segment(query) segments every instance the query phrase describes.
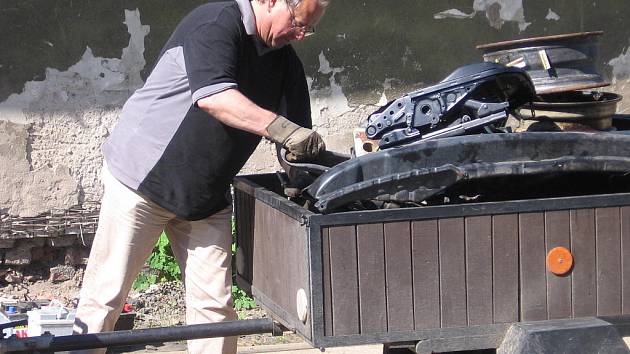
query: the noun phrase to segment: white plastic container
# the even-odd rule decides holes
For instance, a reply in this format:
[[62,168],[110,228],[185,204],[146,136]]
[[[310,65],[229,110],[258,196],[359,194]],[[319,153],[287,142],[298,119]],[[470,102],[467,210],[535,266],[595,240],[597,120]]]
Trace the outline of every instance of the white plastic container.
[[27,312],[28,318],[28,337],[39,336],[47,332],[55,336],[60,336],[71,335],[75,316],[75,309],[69,310],[62,307],[55,307],[45,306],[40,309],[33,310]]

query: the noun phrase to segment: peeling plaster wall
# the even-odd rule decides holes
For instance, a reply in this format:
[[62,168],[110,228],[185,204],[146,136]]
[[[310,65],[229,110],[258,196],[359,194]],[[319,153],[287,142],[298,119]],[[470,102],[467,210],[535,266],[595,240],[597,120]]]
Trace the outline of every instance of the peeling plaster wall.
[[[52,2],[29,0],[8,0],[0,3],[0,41],[5,49],[0,52],[0,212],[20,216],[32,216],[54,209],[99,200],[102,192],[99,181],[101,162],[100,145],[116,122],[123,103],[143,82],[162,46],[181,17],[204,1],[122,0],[116,2],[59,0]],[[423,0],[373,1],[333,0],[331,7],[317,29],[317,35],[295,45],[305,65],[311,97],[314,128],[323,134],[328,146],[335,150],[347,152],[351,142],[350,131],[381,105],[407,92],[437,82],[460,65],[482,60],[474,45],[519,38],[584,31],[601,30],[606,32],[601,41],[600,69],[614,83],[608,90],[628,95],[630,75],[630,28],[626,22],[630,14],[630,2],[613,0],[553,0],[542,2],[530,0]],[[263,141],[242,172],[247,173],[268,172],[278,168],[271,143]],[[630,98],[620,105],[620,112],[630,111]]]
[[[36,216],[52,209],[61,209],[68,208],[78,203],[78,184],[69,173],[68,168],[62,165],[52,166],[42,166],[38,168],[32,169],[27,158],[27,142],[29,138],[29,126],[0,120],[0,166],[4,167],[0,169],[0,206],[3,213],[28,217]],[[15,201],[22,201],[16,204]]]
[[[12,197],[0,203],[0,207],[7,208],[11,214],[19,216],[34,216],[54,208],[68,208],[86,201],[97,201],[102,193],[100,182],[100,167],[102,160],[100,153],[100,145],[116,121],[120,108],[131,93],[144,84],[139,72],[147,65],[143,56],[145,36],[149,33],[149,26],[140,24],[140,12],[136,10],[124,10],[124,22],[130,35],[128,44],[122,51],[120,58],[96,57],[88,46],[78,61],[66,69],[46,68],[42,80],[26,82],[21,92],[10,94],[7,99],[0,103],[0,121],[26,127],[26,135],[12,136],[14,144],[25,147],[19,155],[6,156],[0,151],[1,164],[10,185],[21,185],[21,189],[31,189],[31,178],[38,183],[38,193],[13,193]],[[62,171],[67,177],[62,189],[53,179],[61,177]],[[47,179],[41,176],[45,170],[50,175]],[[51,200],[59,201],[56,206]]]

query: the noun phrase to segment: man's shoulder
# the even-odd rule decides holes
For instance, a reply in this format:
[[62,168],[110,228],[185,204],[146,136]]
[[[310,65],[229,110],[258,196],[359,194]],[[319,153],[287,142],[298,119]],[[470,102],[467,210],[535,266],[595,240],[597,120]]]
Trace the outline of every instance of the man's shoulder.
[[218,24],[226,26],[237,24],[240,22],[241,15],[237,3],[234,1],[223,1],[221,2],[211,2],[199,6],[190,12],[182,21],[184,23],[188,22],[190,24],[198,26],[209,24]]
[[282,48],[284,50],[284,54],[288,59],[290,66],[291,67],[295,69],[300,69],[301,70],[303,64],[299,56],[292,45],[288,44]]

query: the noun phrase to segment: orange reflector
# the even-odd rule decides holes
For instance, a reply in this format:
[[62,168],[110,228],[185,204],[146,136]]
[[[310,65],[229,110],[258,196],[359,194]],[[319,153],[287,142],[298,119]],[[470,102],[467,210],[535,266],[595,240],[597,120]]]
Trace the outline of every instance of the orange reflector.
[[546,260],[547,267],[549,271],[556,275],[562,276],[568,273],[571,269],[573,265],[573,258],[571,252],[567,248],[563,247],[555,247],[549,251]]

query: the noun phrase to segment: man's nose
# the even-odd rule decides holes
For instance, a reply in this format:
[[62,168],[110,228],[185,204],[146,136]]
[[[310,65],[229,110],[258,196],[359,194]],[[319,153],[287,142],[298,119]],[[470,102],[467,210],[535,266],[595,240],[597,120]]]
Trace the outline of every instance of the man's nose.
[[305,37],[305,36],[304,32],[300,30],[296,30],[294,34],[294,39],[300,41],[304,39]]

